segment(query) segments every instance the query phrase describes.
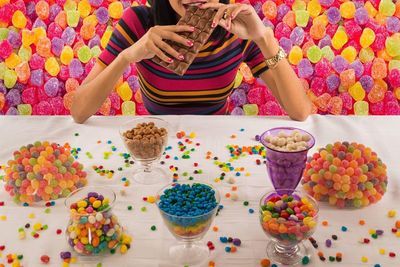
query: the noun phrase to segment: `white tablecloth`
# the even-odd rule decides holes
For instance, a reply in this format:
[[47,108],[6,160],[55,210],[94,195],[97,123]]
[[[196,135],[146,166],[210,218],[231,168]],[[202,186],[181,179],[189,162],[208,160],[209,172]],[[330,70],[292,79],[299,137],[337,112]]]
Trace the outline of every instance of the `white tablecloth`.
[[[211,255],[217,266],[260,266],[260,259],[266,257],[265,250],[267,239],[259,224],[258,212],[258,202],[263,193],[272,188],[264,165],[258,166],[255,162],[258,156],[248,156],[232,163],[236,167],[244,167],[252,175],[236,177],[240,200],[235,202],[224,197],[231,187],[227,182],[213,183],[222,171],[213,164],[213,160],[205,160],[206,152],[211,151],[223,161],[229,160],[228,144],[255,145],[254,136],[267,129],[279,126],[297,126],[314,134],[316,138],[316,146],[311,150],[312,154],[318,147],[340,140],[356,141],[371,147],[387,165],[389,181],[388,191],[378,204],[359,210],[339,210],[321,203],[320,222],[327,220],[330,226],[324,227],[320,223],[314,236],[326,257],[335,256],[337,251],[343,253],[343,263],[320,262],[314,250],[314,256],[309,266],[373,266],[378,262],[382,266],[400,267],[400,239],[390,232],[396,220],[400,220],[400,214],[395,218],[388,218],[387,212],[393,208],[399,212],[400,194],[399,190],[400,174],[398,155],[400,150],[400,117],[348,117],[312,116],[305,122],[294,122],[286,118],[215,116],[211,117],[187,116],[164,116],[172,126],[169,142],[173,149],[168,151],[171,156],[164,166],[172,179],[172,172],[167,169],[171,165],[179,167],[180,180],[186,180],[182,173],[187,172],[193,176],[195,180],[215,184],[222,194],[222,203],[225,207],[212,225],[220,227],[218,232],[209,231],[203,242],[211,240],[217,249]],[[125,168],[121,173],[116,169],[124,165],[123,160],[117,153],[126,152],[118,133],[118,125],[131,119],[127,117],[93,117],[84,125],[76,125],[70,117],[11,117],[2,116],[0,120],[0,164],[4,164],[12,157],[12,153],[22,145],[39,140],[47,140],[63,144],[68,141],[71,147],[81,148],[78,160],[83,163],[87,172],[90,185],[104,185],[112,187],[118,194],[114,212],[133,237],[132,248],[124,255],[117,254],[90,262],[78,259],[79,266],[95,266],[99,261],[105,266],[171,266],[166,257],[166,249],[174,240],[162,222],[156,206],[143,201],[141,197],[154,195],[161,186],[147,186],[136,184],[129,174],[131,170]],[[0,207],[0,215],[6,215],[7,219],[0,222],[0,245],[7,246],[0,258],[0,263],[6,261],[5,255],[9,253],[23,254],[23,266],[41,266],[40,256],[46,254],[50,256],[50,266],[61,266],[59,252],[69,250],[64,235],[56,235],[56,228],[64,229],[68,220],[68,213],[63,204],[63,200],[57,200],[49,215],[45,213],[43,203],[33,207],[24,207],[16,205],[4,190],[0,181],[0,201],[5,201],[5,206]],[[178,140],[174,133],[183,129],[186,133],[195,132],[197,136],[194,141],[202,144],[191,155],[190,159],[173,159],[177,155],[182,155],[178,148]],[[23,227],[28,221],[32,225],[38,222],[49,225],[49,230],[40,232],[40,238],[34,240],[29,229],[25,240],[18,240],[18,228]],[[220,236],[237,237],[242,240],[242,245],[235,254],[224,252],[225,245],[218,240]],[[92,169],[92,165],[102,165],[107,169],[115,169],[115,175],[110,179],[99,175]],[[368,229],[381,229],[385,231],[384,235],[376,240],[369,237]],[[339,235],[339,239],[328,250],[323,243],[333,234]],[[103,152],[109,152],[114,144],[118,149],[105,161]],[[194,174],[193,162],[198,162],[203,174]],[[132,184],[128,187],[123,187],[122,177],[127,177]],[[359,240],[365,237],[372,239],[370,244],[360,244]],[[361,262],[361,256],[367,256],[369,260],[367,264]],[[384,248],[387,253],[383,256],[378,253],[379,248]],[[341,226],[349,227],[347,233],[340,232]],[[398,255],[392,259],[388,255],[391,250]],[[28,219],[29,213],[35,213],[36,219]],[[245,199],[251,203],[247,208],[242,204]],[[358,223],[363,218],[367,224],[361,227]],[[126,190],[126,196],[120,196],[120,189]],[[93,160],[86,157],[86,152],[93,154]],[[248,212],[249,207],[255,209],[254,215]],[[158,226],[156,231],[149,230],[152,225]],[[147,212],[141,212],[141,207],[147,207]],[[134,207],[130,212],[127,208],[128,204]],[[234,176],[233,172],[225,177]],[[109,139],[113,144],[106,144]],[[231,138],[234,133],[237,137]]]

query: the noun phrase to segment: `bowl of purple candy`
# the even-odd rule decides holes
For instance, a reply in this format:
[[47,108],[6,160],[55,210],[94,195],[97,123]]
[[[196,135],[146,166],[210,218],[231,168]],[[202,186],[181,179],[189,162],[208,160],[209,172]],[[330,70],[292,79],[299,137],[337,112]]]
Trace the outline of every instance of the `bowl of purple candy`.
[[266,162],[268,174],[275,189],[295,189],[300,181],[305,167],[308,151],[314,146],[315,142],[314,136],[304,130],[292,127],[278,127],[265,131],[260,137],[260,141],[266,148]]

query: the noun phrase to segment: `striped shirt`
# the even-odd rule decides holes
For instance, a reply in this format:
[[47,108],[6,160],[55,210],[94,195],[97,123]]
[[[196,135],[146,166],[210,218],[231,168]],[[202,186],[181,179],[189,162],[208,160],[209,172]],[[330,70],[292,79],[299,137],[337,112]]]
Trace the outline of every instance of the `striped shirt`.
[[[241,63],[246,62],[255,77],[268,69],[261,51],[254,42],[240,39],[229,32],[224,39],[215,41],[208,41],[202,48],[192,64],[183,76],[179,76],[149,60],[143,60],[136,63],[137,72],[144,105],[151,114],[196,114],[200,115],[207,114],[225,114],[227,110],[227,100],[234,87],[236,74]],[[109,65],[119,53],[136,42],[154,25],[150,8],[142,6],[126,8],[122,17],[116,26],[106,47],[99,57],[99,62],[105,66]]]

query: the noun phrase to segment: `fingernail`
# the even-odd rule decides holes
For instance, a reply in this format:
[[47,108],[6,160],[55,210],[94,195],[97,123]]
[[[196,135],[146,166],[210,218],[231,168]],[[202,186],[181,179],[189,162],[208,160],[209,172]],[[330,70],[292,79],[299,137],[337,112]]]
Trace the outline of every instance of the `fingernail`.
[[172,63],[173,61],[173,59],[171,58],[169,58],[167,59],[169,63]]
[[195,30],[195,27],[190,27],[190,30],[193,31]]
[[178,57],[180,60],[184,60],[184,56],[183,55],[179,55]]
[[214,21],[211,26],[213,28],[215,28],[216,24]]
[[189,47],[193,46],[193,42],[189,40],[187,42],[188,46],[191,46]]

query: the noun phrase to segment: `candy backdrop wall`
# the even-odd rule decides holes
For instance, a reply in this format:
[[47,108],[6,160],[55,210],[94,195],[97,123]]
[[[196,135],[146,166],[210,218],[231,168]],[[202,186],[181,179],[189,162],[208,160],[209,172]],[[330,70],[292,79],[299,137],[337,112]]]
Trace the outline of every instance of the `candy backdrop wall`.
[[[327,0],[236,0],[252,4],[265,24],[273,27],[280,44],[287,51],[289,61],[301,79],[305,90],[313,103],[313,112],[323,114],[400,114],[400,19],[400,3],[391,0],[349,1]],[[125,0],[121,1],[101,0],[39,0],[0,0],[0,114],[15,115],[49,115],[68,114],[75,91],[92,67],[111,35],[113,27],[125,9],[132,5],[144,4],[144,0]],[[235,115],[280,115],[285,113],[260,80],[254,79],[246,66],[242,65],[235,80],[237,88],[230,97],[229,111]],[[113,92],[107,99],[98,112],[103,115],[132,114],[148,114],[142,103],[135,69],[132,64],[124,73]]]

